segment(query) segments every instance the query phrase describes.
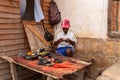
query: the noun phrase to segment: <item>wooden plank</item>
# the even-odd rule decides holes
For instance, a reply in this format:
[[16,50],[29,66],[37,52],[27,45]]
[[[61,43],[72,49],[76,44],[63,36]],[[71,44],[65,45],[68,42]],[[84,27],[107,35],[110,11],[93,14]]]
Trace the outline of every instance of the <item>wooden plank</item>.
[[111,21],[112,19],[111,24],[111,29],[112,31],[116,31],[116,3],[117,5],[116,1],[113,1],[111,7],[112,5],[111,10],[112,8],[111,13]]
[[28,29],[29,28],[41,41],[45,43],[46,46],[49,46],[50,45],[44,38],[34,27],[30,25],[26,25]]
[[43,11],[49,11],[49,7],[45,6],[43,6]]
[[[0,6],[0,12],[9,13],[19,14],[20,16],[20,9],[18,8],[6,6]],[[0,0],[0,1],[1,1],[2,0]]]
[[[33,27],[35,27],[39,34],[40,33],[43,37],[44,35],[44,34],[43,30],[42,25],[38,25],[40,24],[36,25],[33,25]],[[35,38],[37,42],[39,50],[41,48],[45,48],[46,47],[44,43],[36,36],[35,37]]]
[[48,2],[43,2],[43,4],[41,5],[45,6],[50,7],[50,3]]
[[11,70],[8,68],[0,70],[1,74],[0,72],[0,76],[3,75],[10,73],[9,71]]
[[0,18],[0,23],[20,23],[21,21],[21,19],[17,18],[19,19],[8,19]]
[[9,23],[8,24],[4,23],[6,24],[0,24],[0,29],[16,29],[23,28],[23,25],[21,23],[17,23],[13,24]]
[[51,0],[43,0],[43,3],[46,2],[50,3]]
[[19,2],[21,0],[15,0],[13,1]]
[[9,30],[5,29],[7,30],[0,30],[0,34],[19,34],[19,33],[23,34],[24,32],[24,30],[22,29],[7,29]]
[[[6,63],[7,61],[3,59],[0,58],[0,64]],[[4,53],[1,53],[0,55],[3,54],[2,57],[4,55],[5,57]]]
[[8,6],[17,7],[18,9],[19,6],[19,2],[15,2],[11,0],[0,0],[0,5],[4,6]]
[[[120,30],[120,11],[119,13],[120,9],[120,1],[118,4],[118,0],[109,0],[109,6],[108,10],[109,8],[108,12],[108,16],[109,20],[108,29],[109,34],[111,34],[110,31],[114,31],[119,32]],[[109,36],[117,37],[120,35],[118,34],[114,34],[112,35]],[[118,10],[117,11],[117,9],[118,9]],[[117,20],[117,18],[118,18],[118,19]]]
[[44,20],[44,24],[49,24],[49,21],[48,20]]
[[[44,47],[44,45],[42,45],[42,42],[44,41],[46,45],[47,44],[48,45],[48,42],[46,42],[46,40],[44,39],[44,37],[43,37],[43,29],[41,30],[41,24],[36,24],[36,25],[34,24],[34,25],[33,24],[31,29],[31,23],[28,22],[23,22],[25,29],[29,41],[30,47],[31,47],[31,50],[36,50],[36,49],[40,49],[41,47]],[[28,23],[30,26],[28,26]],[[33,30],[34,32],[32,32]],[[43,39],[41,40],[41,38]],[[32,40],[31,40],[32,37]],[[36,36],[38,36],[36,37]],[[33,27],[34,27],[34,28]],[[38,40],[39,39],[39,40]],[[41,42],[42,41],[42,42]],[[42,45],[42,46],[41,46]]]
[[0,47],[0,52],[6,52],[16,50],[20,49],[29,48],[29,44],[28,46],[27,43],[23,43],[25,44],[20,44],[7,46]]
[[49,13],[48,11],[44,11],[44,16],[47,17],[48,17]]
[[11,74],[9,72],[8,74],[2,75],[0,76],[0,80],[12,80]]
[[[6,55],[9,56],[16,56],[20,53],[26,53],[31,50],[28,48],[23,48],[25,49],[20,49],[12,51],[9,51],[4,53],[0,52],[0,56]],[[0,62],[3,63],[7,61],[5,61]]]
[[19,34],[4,34],[0,35],[0,40],[10,40],[21,39],[26,38],[25,34],[21,33]]
[[49,17],[47,16],[45,16],[44,20],[49,20]]
[[7,46],[11,45],[20,44],[27,42],[27,40],[25,39],[18,39],[14,40],[1,40],[0,42],[0,46]]
[[112,15],[111,16],[112,6],[112,0],[109,0],[108,3],[108,15],[107,13],[108,17],[108,22],[107,29],[108,35],[110,35],[111,27]]
[[15,19],[13,18],[17,19],[15,18],[20,18],[20,15],[17,14],[5,13],[0,12],[0,18],[12,18]]
[[[11,51],[5,52],[4,54],[8,56],[16,56],[20,53],[22,52],[25,53],[31,50],[29,48],[25,48],[23,49],[19,49]],[[3,53],[0,53],[0,55],[1,54]],[[2,56],[3,55],[1,55],[1,56]]]
[[8,62],[7,62],[0,64],[1,66],[0,65],[0,70],[6,69],[10,67]]
[[35,50],[39,49],[36,41],[35,38],[34,34],[25,26],[27,25],[24,25],[25,30],[28,40],[31,50]]

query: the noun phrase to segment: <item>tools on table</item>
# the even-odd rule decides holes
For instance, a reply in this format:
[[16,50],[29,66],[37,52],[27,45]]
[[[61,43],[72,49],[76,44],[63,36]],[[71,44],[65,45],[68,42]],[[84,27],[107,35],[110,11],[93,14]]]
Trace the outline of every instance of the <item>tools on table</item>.
[[55,53],[49,50],[44,49],[46,48],[40,48],[42,49],[31,51],[33,52],[28,52],[26,56],[24,56],[24,59],[31,60],[38,60],[38,65],[48,66],[52,66],[56,63],[62,63],[62,60],[53,54]]

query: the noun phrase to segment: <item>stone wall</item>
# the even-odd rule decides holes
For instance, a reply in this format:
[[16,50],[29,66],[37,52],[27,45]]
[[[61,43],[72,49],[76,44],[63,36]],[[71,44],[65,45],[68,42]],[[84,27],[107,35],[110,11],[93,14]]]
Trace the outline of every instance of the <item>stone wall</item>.
[[120,53],[120,40],[116,39],[107,39],[107,40],[91,38],[78,38],[78,44],[76,46],[76,51],[73,57],[79,59],[83,60],[88,61],[92,59],[94,59],[93,62],[94,63],[90,66],[89,67],[87,70],[87,73],[86,71],[85,77],[89,78],[91,80],[95,80],[97,76],[99,76],[103,70],[105,70],[107,67],[111,66],[111,65],[119,60],[120,55],[119,51]]

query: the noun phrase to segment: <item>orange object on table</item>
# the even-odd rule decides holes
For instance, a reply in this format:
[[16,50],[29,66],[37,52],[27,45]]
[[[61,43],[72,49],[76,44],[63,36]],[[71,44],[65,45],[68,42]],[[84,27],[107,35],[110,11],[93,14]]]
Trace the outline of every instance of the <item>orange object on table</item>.
[[58,63],[53,65],[55,66],[52,67],[57,68],[73,68],[71,67],[72,63],[69,61],[65,61],[62,63]]

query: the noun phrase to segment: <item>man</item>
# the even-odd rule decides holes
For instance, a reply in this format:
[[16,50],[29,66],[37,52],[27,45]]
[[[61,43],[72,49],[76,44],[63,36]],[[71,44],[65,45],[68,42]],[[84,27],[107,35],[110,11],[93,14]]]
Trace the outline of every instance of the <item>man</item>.
[[63,20],[61,25],[62,29],[62,31],[55,35],[54,44],[55,45],[57,46],[56,52],[61,55],[64,56],[72,56],[72,55],[74,51],[74,46],[77,41],[74,33],[70,30],[69,31],[70,25],[70,21],[68,19],[64,19],[66,20]]

